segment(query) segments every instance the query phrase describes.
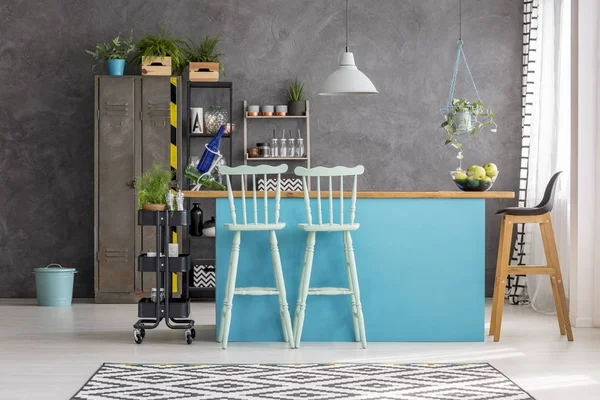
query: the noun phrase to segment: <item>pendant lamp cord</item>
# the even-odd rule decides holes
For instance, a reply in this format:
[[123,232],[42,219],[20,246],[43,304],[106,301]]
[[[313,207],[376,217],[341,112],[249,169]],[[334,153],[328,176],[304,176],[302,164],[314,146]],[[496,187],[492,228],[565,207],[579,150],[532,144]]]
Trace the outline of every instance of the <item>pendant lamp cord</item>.
[[459,0],[459,41],[462,41],[462,0]]
[[349,52],[349,28],[348,11],[348,4],[349,0],[346,0],[346,52]]

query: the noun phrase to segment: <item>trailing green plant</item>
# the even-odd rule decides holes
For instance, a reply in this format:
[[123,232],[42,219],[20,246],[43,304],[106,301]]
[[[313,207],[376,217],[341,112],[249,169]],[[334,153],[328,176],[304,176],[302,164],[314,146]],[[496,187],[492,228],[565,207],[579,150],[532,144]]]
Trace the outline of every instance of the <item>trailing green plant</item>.
[[99,65],[101,65],[104,61],[114,59],[125,59],[135,50],[135,46],[133,42],[133,34],[131,31],[129,39],[121,38],[121,32],[113,39],[111,41],[104,43],[100,43],[96,45],[95,51],[86,50],[87,53],[94,57],[94,58],[98,63],[94,65],[93,70]]
[[167,29],[163,26],[158,34],[154,35],[147,35],[141,39],[136,45],[136,49],[137,53],[134,62],[140,66],[142,62],[142,57],[171,57],[172,68],[175,73],[180,74],[187,64],[185,52],[183,47],[185,43],[181,38],[172,38],[170,33],[165,30]]
[[304,87],[303,83],[297,79],[289,83],[286,89],[286,94],[289,102],[296,101],[303,101],[305,100],[303,91]]
[[[491,132],[497,132],[497,125],[494,120],[494,114],[490,109],[485,108],[481,100],[470,102],[464,98],[452,99],[452,104],[450,108],[446,110],[445,120],[440,126],[445,129],[447,136],[445,143],[446,145],[451,144],[458,149],[463,145],[456,140],[456,135],[460,125],[466,121],[457,121],[457,114],[464,115],[463,113],[468,113],[471,117],[471,127],[467,134],[471,137],[477,132],[488,126],[493,125]],[[459,131],[462,133],[462,129]]]
[[220,59],[226,55],[221,51],[216,48],[221,40],[219,36],[212,37],[206,34],[202,39],[199,44],[194,43],[190,38],[187,38],[185,45],[185,50],[187,62],[215,62],[219,63],[219,71],[225,75],[223,63]]
[[166,204],[166,195],[171,186],[172,178],[172,174],[171,170],[158,163],[153,163],[152,168],[144,173],[135,181],[138,189],[138,205],[140,209],[146,204]]

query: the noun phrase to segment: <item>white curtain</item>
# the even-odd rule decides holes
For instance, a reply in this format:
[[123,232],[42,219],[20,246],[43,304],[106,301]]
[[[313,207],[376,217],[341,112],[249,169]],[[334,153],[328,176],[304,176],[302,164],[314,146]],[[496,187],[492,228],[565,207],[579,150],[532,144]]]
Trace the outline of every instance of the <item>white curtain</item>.
[[[533,206],[541,200],[548,181],[555,172],[563,170],[557,186],[555,207],[552,212],[552,216],[565,290],[569,290],[569,213],[570,119],[570,0],[539,0],[539,27],[534,82],[532,86],[533,98],[529,155],[529,175],[527,179],[527,206]],[[527,280],[528,291],[532,306],[537,311],[550,314],[555,312],[553,295],[548,275],[528,275]],[[538,224],[526,224],[525,233],[525,255],[526,265],[545,265],[545,257]]]

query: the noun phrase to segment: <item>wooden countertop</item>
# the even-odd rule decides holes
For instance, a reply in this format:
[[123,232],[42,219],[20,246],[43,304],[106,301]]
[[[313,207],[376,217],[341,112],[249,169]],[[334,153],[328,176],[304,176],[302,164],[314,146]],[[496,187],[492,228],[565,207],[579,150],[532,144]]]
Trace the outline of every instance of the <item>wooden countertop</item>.
[[[474,198],[485,199],[512,199],[516,196],[514,192],[498,191],[476,192],[466,192],[458,191],[440,191],[420,192],[398,191],[363,191],[357,192],[357,198],[380,198],[384,199],[399,198],[435,198],[458,199],[470,199]],[[185,197],[190,198],[226,198],[228,191],[201,190],[199,191],[183,191]],[[281,198],[303,198],[303,192],[299,191],[281,191]],[[321,195],[323,199],[328,198],[330,192],[322,190]],[[311,198],[317,198],[317,191],[310,191],[309,193]],[[257,191],[257,198],[264,197],[264,191]],[[351,198],[351,191],[344,192],[344,198]],[[234,197],[241,197],[241,191],[234,191]],[[246,191],[246,198],[252,198],[252,191]],[[332,197],[339,198],[340,192],[335,190]],[[275,192],[268,192],[268,197],[275,197]]]

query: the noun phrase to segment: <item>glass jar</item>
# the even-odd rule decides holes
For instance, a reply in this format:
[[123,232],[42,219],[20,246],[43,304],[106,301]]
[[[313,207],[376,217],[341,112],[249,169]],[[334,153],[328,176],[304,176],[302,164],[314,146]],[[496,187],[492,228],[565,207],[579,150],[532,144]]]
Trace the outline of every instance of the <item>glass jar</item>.
[[278,139],[276,138],[272,138],[271,141],[271,156],[277,158],[279,157],[279,146]]
[[261,158],[267,158],[271,157],[271,148],[269,143],[257,143],[258,152],[258,156]]
[[303,139],[298,137],[297,142],[296,148],[296,152],[295,156],[298,157],[304,157],[305,150],[304,147]]
[[217,134],[222,124],[223,125],[227,125],[229,119],[229,115],[227,110],[223,107],[219,106],[210,106],[204,113],[204,118],[205,126],[207,133],[213,135]]

